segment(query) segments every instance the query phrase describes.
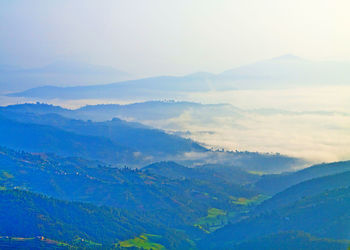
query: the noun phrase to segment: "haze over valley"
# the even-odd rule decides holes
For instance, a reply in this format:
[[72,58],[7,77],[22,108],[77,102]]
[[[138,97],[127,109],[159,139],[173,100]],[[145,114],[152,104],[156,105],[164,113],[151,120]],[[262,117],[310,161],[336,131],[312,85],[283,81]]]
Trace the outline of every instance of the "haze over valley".
[[[75,87],[37,87],[19,92],[13,91],[3,98],[3,105],[8,104],[40,101],[44,103],[59,105],[72,109],[87,105],[104,104],[128,104],[152,101],[159,101],[154,108],[165,107],[156,113],[166,112],[167,107],[179,110],[172,115],[153,117],[151,104],[145,104],[147,112],[142,115],[127,112],[129,106],[122,107],[116,106],[117,111],[104,119],[111,119],[115,117],[138,122],[174,133],[179,133],[202,143],[208,147],[221,148],[229,150],[251,151],[280,153],[301,158],[313,163],[346,160],[350,153],[345,147],[350,141],[347,129],[350,123],[349,116],[350,103],[348,98],[350,77],[350,64],[342,62],[314,62],[291,55],[287,55],[232,69],[218,75],[203,73],[193,74],[182,77],[155,77],[114,83]],[[181,105],[182,101],[194,103],[194,105]],[[77,73],[77,68],[65,69]],[[166,100],[176,102],[168,104]],[[130,106],[143,108],[141,105]]]
[[251,0],[191,1],[58,0],[0,1],[0,249],[45,249],[192,250],[227,249],[239,250],[350,249],[350,70],[349,2],[345,0]]

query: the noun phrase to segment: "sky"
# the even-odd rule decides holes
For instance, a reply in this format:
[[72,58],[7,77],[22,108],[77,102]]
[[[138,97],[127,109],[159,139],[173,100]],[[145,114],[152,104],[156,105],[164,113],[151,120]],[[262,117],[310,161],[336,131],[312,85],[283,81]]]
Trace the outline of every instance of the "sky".
[[218,0],[179,0],[175,1],[165,0],[101,0],[97,1],[87,0],[0,0],[0,64],[30,67],[42,66],[60,60],[69,60],[101,65],[109,65],[137,76],[167,75],[181,75],[199,71],[218,73],[237,66],[285,54],[292,54],[312,60],[350,60],[350,15],[348,15],[350,4],[348,0]]

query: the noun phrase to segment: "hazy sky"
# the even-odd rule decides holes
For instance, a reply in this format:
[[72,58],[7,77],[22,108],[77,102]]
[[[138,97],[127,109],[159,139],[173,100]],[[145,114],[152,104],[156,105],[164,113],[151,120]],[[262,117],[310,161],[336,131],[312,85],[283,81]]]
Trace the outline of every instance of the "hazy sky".
[[141,76],[163,74],[183,74],[198,71],[220,72],[233,67],[258,60],[289,53],[314,60],[325,59],[350,60],[350,0],[200,0],[196,1],[184,0],[169,1],[165,0],[54,0],[0,0],[0,63],[27,67],[43,65],[58,60],[72,60],[111,66]]

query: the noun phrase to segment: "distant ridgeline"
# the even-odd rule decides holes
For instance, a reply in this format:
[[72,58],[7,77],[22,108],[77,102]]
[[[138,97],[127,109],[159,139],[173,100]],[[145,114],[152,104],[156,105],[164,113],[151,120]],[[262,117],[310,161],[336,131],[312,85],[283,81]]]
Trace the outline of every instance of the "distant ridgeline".
[[291,55],[287,55],[254,63],[225,71],[219,74],[214,74],[203,72],[182,76],[160,76],[103,84],[70,87],[42,86],[19,92],[9,94],[10,96],[21,97],[28,97],[52,99],[56,98],[65,99],[102,99],[106,98],[127,99],[149,99],[169,98],[169,92],[174,99],[174,96],[181,97],[186,93],[235,90],[238,89],[277,89],[286,88],[292,86],[316,86],[329,85],[329,86],[349,84],[350,80],[350,73],[349,75],[350,64],[346,62],[336,62],[328,61],[316,62],[307,60]]

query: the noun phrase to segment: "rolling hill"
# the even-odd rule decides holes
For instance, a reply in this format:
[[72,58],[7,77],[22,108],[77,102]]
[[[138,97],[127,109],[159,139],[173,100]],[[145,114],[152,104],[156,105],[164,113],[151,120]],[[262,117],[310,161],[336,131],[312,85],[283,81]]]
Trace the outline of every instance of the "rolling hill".
[[37,154],[14,151],[6,148],[0,148],[0,186],[11,189],[16,188],[47,195],[58,199],[93,203],[97,205],[104,205],[142,212],[152,212],[157,215],[157,219],[175,226],[191,227],[195,220],[206,215],[208,209],[213,208],[228,210],[236,208],[231,201],[233,196],[250,198],[259,194],[254,191],[232,183],[222,183],[197,180],[174,180],[141,171],[124,168],[120,169],[103,166],[97,162],[93,162],[79,158],[65,158],[47,154]]
[[36,152],[49,152],[67,156],[73,155],[97,160],[105,161],[109,163],[120,164],[124,164],[128,163],[132,164],[134,159],[133,154],[134,151],[124,146],[119,145],[106,138],[94,136],[87,136],[66,131],[52,126],[27,123],[23,123],[7,119],[0,115],[0,145],[10,147],[15,149]]
[[339,162],[319,164],[294,172],[280,174],[264,175],[255,183],[254,182],[254,187],[263,192],[269,194],[275,194],[289,187],[304,181],[324,176],[350,171],[350,161],[346,161],[344,162]]
[[[350,201],[350,183],[349,185],[350,171],[338,174],[321,177],[302,182],[287,189],[266,200],[258,206],[256,210],[245,219],[222,228],[208,236],[201,244],[207,245],[208,243],[212,248],[227,247],[236,245],[248,241],[257,242],[257,239],[263,237],[269,237],[269,235],[283,232],[298,231],[309,233],[315,237],[342,240],[349,240],[349,231],[350,215],[349,211]],[[301,239],[296,242],[302,242]]]
[[[178,247],[189,247],[184,238],[180,239],[183,235],[174,231],[161,224],[154,224],[155,220],[149,216],[140,215],[132,212],[115,208],[103,207],[98,207],[90,204],[73,202],[62,201],[24,191],[16,190],[1,190],[0,193],[1,202],[0,207],[0,234],[12,238],[10,245],[15,246],[50,247],[50,241],[46,241],[41,240],[42,237],[53,239],[62,242],[51,242],[51,247],[70,249],[69,245],[91,249],[104,247],[109,249],[114,244],[137,236],[145,232],[164,235],[160,240],[162,244],[169,246],[174,244]],[[16,242],[16,238],[22,238],[22,243]],[[29,241],[30,238],[34,239],[39,236],[40,240]]]
[[[110,121],[102,122],[98,122],[84,121],[66,118],[54,113],[39,115],[28,113],[0,110],[0,125],[1,129],[0,144],[6,146],[29,151],[44,152],[51,152],[60,154],[77,156],[104,161],[110,163],[114,163],[135,165],[135,163],[146,164],[154,160],[183,154],[186,152],[205,152],[208,150],[193,141],[176,136],[168,134],[160,130],[150,128],[140,124],[127,122],[116,118]],[[26,137],[20,136],[25,134]]]
[[253,174],[251,174],[239,168],[231,166],[226,166],[217,164],[197,166],[191,168],[183,166],[174,162],[157,162],[142,168],[143,171],[156,175],[158,175],[173,179],[188,179],[203,180],[213,182],[226,182],[230,183],[243,184],[252,183],[258,180],[260,176]]
[[260,210],[268,210],[277,209],[299,200],[304,197],[313,196],[328,190],[341,188],[350,186],[349,179],[350,181],[350,171],[339,173],[337,174],[329,175],[301,182],[286,189],[280,192],[275,195],[270,199],[261,204],[257,209]]

